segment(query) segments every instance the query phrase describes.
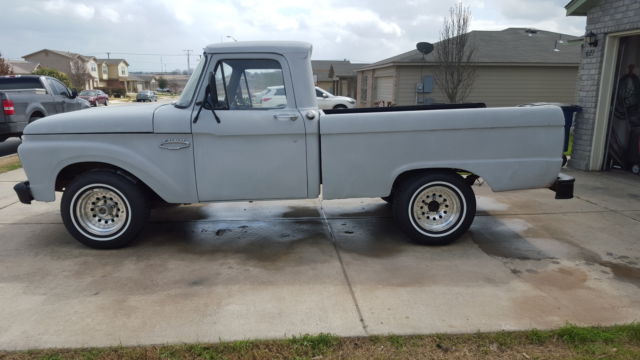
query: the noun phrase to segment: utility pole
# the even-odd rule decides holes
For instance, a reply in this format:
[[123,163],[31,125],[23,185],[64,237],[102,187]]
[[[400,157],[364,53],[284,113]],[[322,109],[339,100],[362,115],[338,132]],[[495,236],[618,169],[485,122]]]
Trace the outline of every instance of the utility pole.
[[110,60],[110,52],[106,52],[108,60],[109,58]]
[[163,59],[161,55],[160,58],[160,62],[161,66],[160,71],[161,69],[160,73],[164,72],[163,71],[163,66],[164,68],[163,63]]
[[187,69],[189,73],[191,72],[190,69],[190,53],[194,50],[184,50],[182,51],[186,52],[187,57],[187,61],[188,69]]

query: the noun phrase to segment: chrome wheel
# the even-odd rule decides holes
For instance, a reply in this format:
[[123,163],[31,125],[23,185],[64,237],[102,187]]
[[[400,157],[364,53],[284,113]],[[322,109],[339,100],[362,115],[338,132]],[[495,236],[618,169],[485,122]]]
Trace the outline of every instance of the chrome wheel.
[[128,203],[122,194],[114,188],[108,185],[100,184],[88,186],[77,192],[75,197],[72,201],[72,208],[75,213],[74,219],[82,232],[87,232],[87,236],[94,238],[106,239],[111,235],[116,234],[128,224],[129,220],[128,212],[129,207]]
[[456,189],[449,187],[442,183],[430,183],[420,188],[413,196],[410,202],[410,217],[419,231],[423,230],[430,235],[445,235],[455,230],[461,221],[465,205],[462,194]]

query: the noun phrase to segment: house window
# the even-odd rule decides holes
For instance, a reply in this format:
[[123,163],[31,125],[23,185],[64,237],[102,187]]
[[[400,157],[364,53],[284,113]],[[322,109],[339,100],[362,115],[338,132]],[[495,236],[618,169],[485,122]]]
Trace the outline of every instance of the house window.
[[362,76],[361,85],[361,103],[365,103],[367,100],[368,79],[368,78],[367,74]]
[[125,67],[120,67],[120,73],[122,76],[126,76],[126,71]]
[[91,72],[97,72],[97,67],[95,63],[91,63],[90,65],[91,69]]
[[102,74],[106,76],[108,73],[108,68],[106,64],[103,64],[102,67]]

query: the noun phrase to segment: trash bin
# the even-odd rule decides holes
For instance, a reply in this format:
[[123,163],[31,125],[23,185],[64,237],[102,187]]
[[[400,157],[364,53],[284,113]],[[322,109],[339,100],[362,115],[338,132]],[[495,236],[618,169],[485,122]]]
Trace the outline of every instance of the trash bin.
[[540,103],[523,104],[518,106],[521,107],[539,106],[550,105],[558,106],[562,109],[564,116],[565,123],[564,130],[564,139],[562,159],[563,159],[562,166],[566,165],[567,159],[567,155],[571,155],[572,151],[572,145],[570,148],[571,138],[571,131],[575,114],[581,111],[583,109],[577,105],[565,104],[561,103],[539,102]]

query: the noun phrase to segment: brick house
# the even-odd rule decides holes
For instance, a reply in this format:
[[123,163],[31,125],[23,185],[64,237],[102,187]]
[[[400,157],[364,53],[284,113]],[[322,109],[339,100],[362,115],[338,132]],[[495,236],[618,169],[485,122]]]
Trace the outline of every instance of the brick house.
[[577,90],[576,103],[583,107],[583,111],[576,116],[574,134],[573,156],[568,165],[585,170],[604,170],[614,167],[619,167],[631,170],[633,166],[634,146],[638,146],[634,131],[640,128],[640,81],[638,77],[640,70],[640,0],[572,0],[565,7],[568,16],[587,16],[586,30],[582,45]]

